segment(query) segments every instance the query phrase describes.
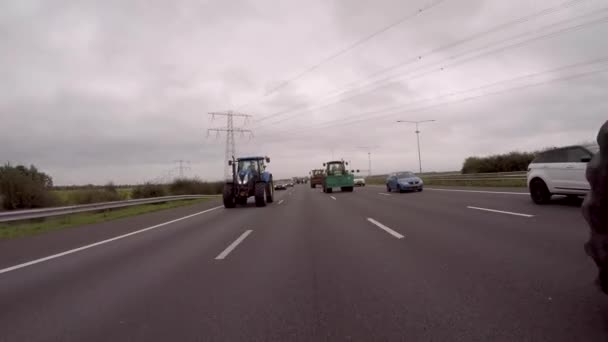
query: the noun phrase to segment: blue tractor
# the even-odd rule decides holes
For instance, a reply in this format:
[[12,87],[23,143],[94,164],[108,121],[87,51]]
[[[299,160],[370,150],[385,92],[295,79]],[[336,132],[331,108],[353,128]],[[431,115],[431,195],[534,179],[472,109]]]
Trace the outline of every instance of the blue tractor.
[[225,182],[223,193],[223,200],[225,208],[233,208],[238,204],[243,206],[247,204],[247,198],[254,196],[256,207],[263,207],[268,203],[273,203],[274,189],[272,174],[266,170],[265,162],[269,164],[270,160],[268,157],[244,157],[236,159],[234,157],[228,162],[232,169],[232,179]]

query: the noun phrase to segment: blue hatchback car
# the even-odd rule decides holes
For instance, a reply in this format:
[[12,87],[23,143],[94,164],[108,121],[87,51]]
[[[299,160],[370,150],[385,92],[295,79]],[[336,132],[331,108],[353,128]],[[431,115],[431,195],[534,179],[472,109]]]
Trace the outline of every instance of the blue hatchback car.
[[397,172],[389,175],[386,181],[387,192],[395,191],[399,192],[408,191],[423,191],[423,181],[412,172],[407,171],[405,172]]

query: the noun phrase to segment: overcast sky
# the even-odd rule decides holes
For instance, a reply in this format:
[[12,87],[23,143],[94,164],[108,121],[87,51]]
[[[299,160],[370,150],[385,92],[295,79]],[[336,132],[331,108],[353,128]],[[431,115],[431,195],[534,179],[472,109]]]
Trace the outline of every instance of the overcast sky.
[[[171,172],[177,159],[192,161],[186,175],[211,180],[223,178],[225,135],[207,137],[206,129],[225,126],[225,118],[211,119],[207,112],[233,110],[253,115],[249,122],[236,118],[235,125],[254,131],[254,137],[237,138],[238,154],[269,155],[275,178],[303,175],[332,157],[350,160],[355,168],[367,169],[367,150],[359,147],[372,146],[373,173],[418,169],[415,128],[395,120],[437,120],[421,126],[422,163],[425,171],[459,170],[466,156],[529,150],[594,140],[598,128],[608,117],[608,43],[608,7],[605,0],[508,0],[316,0],[302,1],[272,0],[164,1],[49,1],[11,0],[0,2],[0,162],[34,164],[54,177],[56,184],[133,183],[156,179]],[[408,16],[399,24],[338,55],[344,49]]]

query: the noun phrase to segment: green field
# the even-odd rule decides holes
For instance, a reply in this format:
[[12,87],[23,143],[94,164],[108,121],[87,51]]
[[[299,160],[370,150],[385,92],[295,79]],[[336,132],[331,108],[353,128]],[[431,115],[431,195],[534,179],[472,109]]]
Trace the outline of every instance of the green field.
[[210,199],[196,199],[192,200],[184,200],[153,204],[148,204],[99,212],[82,213],[39,220],[21,221],[13,223],[0,223],[0,239],[8,239],[39,234],[52,231],[80,226],[108,221],[137,215],[169,209],[177,207],[193,205],[207,201]]

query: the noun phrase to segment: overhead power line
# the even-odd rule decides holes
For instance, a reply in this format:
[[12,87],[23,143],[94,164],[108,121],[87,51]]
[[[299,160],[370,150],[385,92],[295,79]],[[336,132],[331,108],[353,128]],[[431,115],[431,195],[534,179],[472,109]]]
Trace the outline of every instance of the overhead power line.
[[[299,131],[291,131],[283,132],[288,136],[274,137],[266,140],[262,139],[261,142],[283,141],[292,138],[299,138],[293,134],[303,133],[308,130],[318,130],[330,128],[337,126],[343,127],[368,121],[382,119],[408,113],[424,111],[446,105],[461,103],[520,90],[544,85],[552,83],[559,82],[586,77],[607,72],[608,68],[599,69],[555,78],[548,80],[526,84],[505,89],[443,102],[409,109],[399,110],[398,108],[384,109],[360,114],[356,116],[366,116],[366,118],[355,120],[337,120],[321,124],[321,126],[313,127]],[[575,64],[518,77],[478,87],[472,89],[449,93],[432,98],[422,100],[423,102],[453,97],[458,94],[469,92],[475,92],[502,84],[511,83],[541,76],[546,74],[564,71],[578,67],[594,65],[600,65],[608,63],[608,57],[603,57],[592,61]],[[409,102],[406,106],[412,105]],[[382,115],[374,115],[372,114],[384,114]]]
[[[512,21],[507,22],[491,28],[487,30],[475,33],[469,36],[451,43],[437,47],[399,63],[388,67],[374,73],[373,74],[374,77],[381,75],[410,64],[426,59],[427,56],[459,46],[487,35],[498,32],[516,25],[522,24],[538,18],[559,12],[589,0],[570,0],[561,4],[535,12],[526,16],[518,18]],[[343,88],[351,88],[356,86],[363,79],[359,79],[348,84]],[[335,94],[331,97],[345,93],[341,90],[337,90],[337,94]],[[370,79],[369,75],[366,79]]]
[[[594,25],[608,22],[608,17],[603,17],[596,20],[565,28],[545,34],[518,41],[512,44],[500,46],[495,49],[482,52],[478,54],[447,64],[434,63],[435,67],[427,70],[417,74],[408,77],[407,81],[414,80],[434,73],[443,71],[448,68],[452,67],[486,56],[524,45],[532,42],[579,30]],[[289,117],[311,111],[316,111],[330,107],[365,94],[371,93],[386,87],[391,84],[382,84],[388,81],[393,81],[399,77],[403,77],[413,72],[407,72],[394,75],[372,83],[367,85],[380,85],[369,89],[317,107],[303,109],[287,117]],[[505,40],[489,44],[478,50],[486,49],[496,45],[500,45],[506,42],[519,39],[523,36],[529,35],[529,33],[525,33]],[[584,17],[602,12],[607,12],[608,8],[600,11],[550,25],[541,29],[546,29],[550,27],[559,26],[565,23],[577,20]],[[470,54],[472,52],[465,52],[447,57],[447,60],[456,59]],[[265,125],[272,125],[284,122],[287,118],[269,123]],[[288,114],[286,112],[280,115]],[[257,129],[262,126],[256,126]]]
[[[432,3],[404,16],[384,27],[364,37],[333,53],[322,59],[318,62],[310,66],[294,76],[282,82],[276,86],[268,90],[261,98],[256,101],[251,102],[237,108],[241,109],[251,105],[259,101],[272,94],[291,83],[314,71],[323,65],[336,58],[348,52],[369,41],[375,37],[409,20],[418,16],[422,13],[438,5],[447,0],[437,0]],[[264,118],[259,119],[264,121]]]
[[[448,67],[452,67],[485,56],[503,51],[507,49],[517,47],[537,40],[549,38],[554,36],[572,31],[581,29],[590,25],[606,22],[607,17],[570,27],[565,28],[542,35],[518,41],[510,45],[501,46],[500,45],[511,41],[521,39],[540,30],[545,30],[576,21],[582,18],[608,11],[608,9],[602,10],[565,20],[536,29],[531,32],[527,32],[491,43],[475,49],[459,53],[448,57],[441,61],[419,68],[418,70],[435,66],[440,66],[409,78],[408,80],[419,78],[433,73],[443,71]],[[416,69],[399,73],[362,85],[356,89],[351,89],[335,95],[325,98],[325,100],[329,99],[371,86],[377,86],[365,91],[360,91],[354,94],[323,105],[310,108],[301,108],[306,106],[298,105],[266,116],[267,118],[272,117],[277,118],[295,112],[294,114],[287,116],[289,117],[306,112],[320,110],[344,102],[348,100],[377,90],[383,88],[382,84],[410,74],[416,71]],[[479,54],[448,64],[440,65],[447,61],[459,58],[480,51],[486,50],[499,45],[499,47],[493,50],[485,51]],[[267,125],[274,125],[285,121],[285,119],[255,126],[257,128]],[[376,74],[369,78],[375,78]]]
[[[393,112],[412,105],[435,101],[440,99],[469,93],[482,91],[488,89],[507,84],[521,81],[549,74],[586,66],[608,62],[608,56],[593,60],[577,63],[539,72],[532,73],[514,78],[493,82],[480,86],[464,90],[454,91],[447,94],[440,95],[433,97],[415,100],[410,102],[389,107],[378,110],[378,109],[357,114],[349,117],[346,122],[352,121],[354,119],[362,118],[371,119],[375,119],[378,117],[369,117],[369,115],[377,114],[385,112]],[[297,129],[285,132],[286,133],[298,133],[310,129],[316,129],[329,127],[327,125],[333,126],[334,123],[341,124],[345,122],[345,119],[337,119],[321,123],[322,124],[306,127],[300,127]]]

